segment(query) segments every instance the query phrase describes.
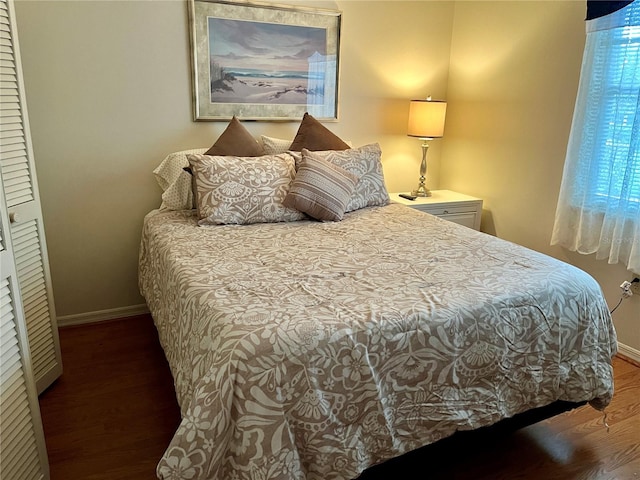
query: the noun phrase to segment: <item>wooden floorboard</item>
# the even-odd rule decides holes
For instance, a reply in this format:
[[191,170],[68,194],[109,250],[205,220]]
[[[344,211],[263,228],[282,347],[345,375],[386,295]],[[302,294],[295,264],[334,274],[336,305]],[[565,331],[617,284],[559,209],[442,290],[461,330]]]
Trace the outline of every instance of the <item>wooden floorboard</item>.
[[[155,467],[179,423],[179,411],[175,398],[172,379],[150,316],[143,316],[89,325],[61,328],[60,335],[64,373],[40,398],[41,407],[52,480],[155,480]],[[526,479],[563,480],[640,480],[640,368],[616,358],[614,362],[616,392],[607,412],[608,431],[604,425],[602,413],[585,406],[512,433],[481,433],[459,441],[439,444],[373,468],[362,476],[361,480],[401,479],[458,480],[507,480]]]
[[40,402],[52,480],[155,480],[155,467],[178,425],[180,418],[171,376],[151,318],[147,315],[121,320],[59,329],[63,364],[63,375],[41,395]]

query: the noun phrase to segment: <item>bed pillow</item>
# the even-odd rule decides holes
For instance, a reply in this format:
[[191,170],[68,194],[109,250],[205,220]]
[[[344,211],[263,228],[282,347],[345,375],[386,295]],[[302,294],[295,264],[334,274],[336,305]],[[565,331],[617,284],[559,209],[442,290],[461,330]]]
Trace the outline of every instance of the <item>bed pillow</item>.
[[294,208],[318,220],[329,221],[340,221],[343,217],[348,204],[358,181],[358,177],[342,168],[321,158],[314,158],[307,156],[302,159],[288,193],[284,200],[283,204],[288,207]]
[[239,224],[282,222],[302,220],[306,218],[302,212],[286,207],[282,203],[288,192],[292,181],[295,176],[295,161],[291,155],[285,153],[277,155],[249,157],[193,155],[188,157],[195,180],[197,209],[200,225]]
[[380,206],[390,204],[390,199],[385,184],[381,159],[381,150],[379,144],[375,143],[352,149],[337,151],[312,152],[307,149],[302,150],[302,162],[306,158],[321,159],[326,160],[357,176],[359,179],[357,184],[345,211],[348,212],[369,206]]
[[265,154],[263,147],[241,123],[234,115],[226,128],[216,141],[204,154],[214,156],[225,156],[252,157],[261,156]]
[[193,208],[194,203],[192,189],[192,179],[191,175],[182,169],[189,165],[187,157],[192,154],[202,154],[208,149],[204,148],[198,148],[170,153],[153,172],[157,182],[163,191],[162,198],[161,209],[172,210],[188,210]]
[[287,152],[290,148],[292,142],[291,140],[272,137],[261,135],[261,139],[265,155],[270,155],[279,154]]
[[305,149],[312,151],[343,150],[350,149],[349,145],[333,133],[312,116],[306,112],[302,120],[295,137],[289,149],[293,151],[301,151]]
[[[278,138],[261,135],[262,142],[265,154],[271,155],[274,154],[284,153],[292,150],[290,149],[292,142],[292,140]],[[346,140],[344,141],[348,146],[349,148],[353,148],[352,140]]]
[[161,209],[174,210],[188,210],[196,207],[192,187],[192,178],[187,157],[192,154],[202,154],[213,151],[215,155],[260,156],[264,154],[263,148],[234,116],[224,131],[212,146],[208,149],[202,148],[180,151],[169,154],[153,172],[157,182],[163,191]]

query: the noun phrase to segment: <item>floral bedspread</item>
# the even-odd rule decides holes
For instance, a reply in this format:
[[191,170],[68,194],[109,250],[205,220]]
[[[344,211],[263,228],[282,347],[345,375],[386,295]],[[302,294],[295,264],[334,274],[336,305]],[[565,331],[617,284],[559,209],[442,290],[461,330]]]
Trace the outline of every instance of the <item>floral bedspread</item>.
[[152,314],[174,378],[183,420],[156,470],[160,479],[355,479],[365,468],[465,429],[474,429],[557,400],[588,401],[599,410],[609,404],[613,390],[611,359],[616,350],[616,337],[600,286],[583,271],[531,250],[394,203],[384,207],[370,207],[347,214],[342,222],[326,223],[306,221],[238,226],[198,227],[192,212],[152,212],[144,219],[139,268],[140,287]]

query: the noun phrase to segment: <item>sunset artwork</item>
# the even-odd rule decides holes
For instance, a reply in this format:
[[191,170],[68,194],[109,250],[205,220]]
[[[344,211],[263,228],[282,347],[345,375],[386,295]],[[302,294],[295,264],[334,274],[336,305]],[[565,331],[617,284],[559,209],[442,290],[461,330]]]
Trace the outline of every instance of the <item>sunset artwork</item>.
[[233,103],[311,105],[324,103],[324,90],[327,60],[327,31],[323,28],[209,17],[208,27],[210,80],[210,99],[212,103]]

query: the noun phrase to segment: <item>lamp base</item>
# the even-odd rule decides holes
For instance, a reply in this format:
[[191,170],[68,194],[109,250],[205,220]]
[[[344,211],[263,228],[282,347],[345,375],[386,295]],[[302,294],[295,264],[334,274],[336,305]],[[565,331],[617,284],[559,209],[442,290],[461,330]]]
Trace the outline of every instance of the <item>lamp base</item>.
[[424,184],[420,184],[416,190],[412,191],[412,195],[418,197],[429,197],[431,196],[431,192],[429,189],[428,190]]
[[426,186],[426,178],[427,164],[426,160],[428,148],[429,146],[427,140],[430,140],[427,138],[423,138],[422,149],[422,158],[420,168],[420,172],[419,183],[417,189],[412,192],[412,195],[419,197],[430,197],[431,193]]

